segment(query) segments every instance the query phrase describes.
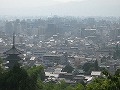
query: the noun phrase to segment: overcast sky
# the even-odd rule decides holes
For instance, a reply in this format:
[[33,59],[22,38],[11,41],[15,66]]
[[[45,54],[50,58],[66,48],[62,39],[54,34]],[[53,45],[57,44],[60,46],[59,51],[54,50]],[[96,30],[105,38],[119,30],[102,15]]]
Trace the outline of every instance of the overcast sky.
[[25,16],[23,15],[33,16],[31,15],[38,16],[51,15],[68,16],[120,16],[120,11],[119,13],[120,5],[120,0],[0,0],[0,15],[16,15]]
[[83,0],[0,0],[0,7],[3,8],[16,8],[27,7],[25,8],[29,7],[33,7],[46,6],[58,4],[63,3],[73,2],[71,1],[79,2]]

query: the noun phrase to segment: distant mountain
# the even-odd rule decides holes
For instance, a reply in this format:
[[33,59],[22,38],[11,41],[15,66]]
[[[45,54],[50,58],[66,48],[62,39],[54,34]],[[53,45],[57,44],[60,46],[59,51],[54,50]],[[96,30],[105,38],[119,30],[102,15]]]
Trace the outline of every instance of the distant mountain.
[[120,5],[120,1],[118,0],[86,0],[82,2],[73,2],[67,3],[60,5],[55,6],[54,9],[56,10],[56,14],[57,13],[65,15],[64,14],[70,15],[83,16],[120,16],[120,11],[119,13]]

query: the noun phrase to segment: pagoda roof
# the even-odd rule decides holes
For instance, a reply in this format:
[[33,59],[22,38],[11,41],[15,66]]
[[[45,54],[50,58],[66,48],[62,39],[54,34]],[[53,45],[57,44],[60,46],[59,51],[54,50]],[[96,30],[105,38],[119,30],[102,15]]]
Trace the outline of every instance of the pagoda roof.
[[18,61],[23,59],[19,56],[17,55],[12,56],[10,55],[6,58],[5,59],[5,60],[10,61]]
[[15,55],[23,54],[21,53],[23,52],[18,49],[13,45],[13,47],[2,54],[10,55],[11,54],[17,54]]
[[17,55],[22,54],[22,51],[21,51],[15,47],[15,33],[13,33],[13,44],[12,48],[2,54],[11,55]]

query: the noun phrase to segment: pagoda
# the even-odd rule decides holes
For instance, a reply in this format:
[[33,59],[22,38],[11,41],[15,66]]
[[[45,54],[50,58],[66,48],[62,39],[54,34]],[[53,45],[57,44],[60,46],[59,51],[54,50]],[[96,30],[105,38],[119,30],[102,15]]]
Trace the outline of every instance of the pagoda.
[[17,63],[21,60],[23,60],[18,56],[23,53],[21,52],[23,51],[21,51],[15,47],[15,34],[13,34],[13,43],[12,48],[3,53],[4,54],[8,57],[5,58],[6,61],[8,61],[8,63],[6,63],[6,66],[9,68],[11,68]]

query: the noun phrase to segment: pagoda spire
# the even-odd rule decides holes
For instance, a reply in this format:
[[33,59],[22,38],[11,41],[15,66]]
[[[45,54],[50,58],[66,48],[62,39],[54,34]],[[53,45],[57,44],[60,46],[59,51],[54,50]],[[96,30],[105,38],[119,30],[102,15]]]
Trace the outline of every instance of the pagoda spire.
[[15,31],[13,34],[13,46],[11,47],[15,47]]

